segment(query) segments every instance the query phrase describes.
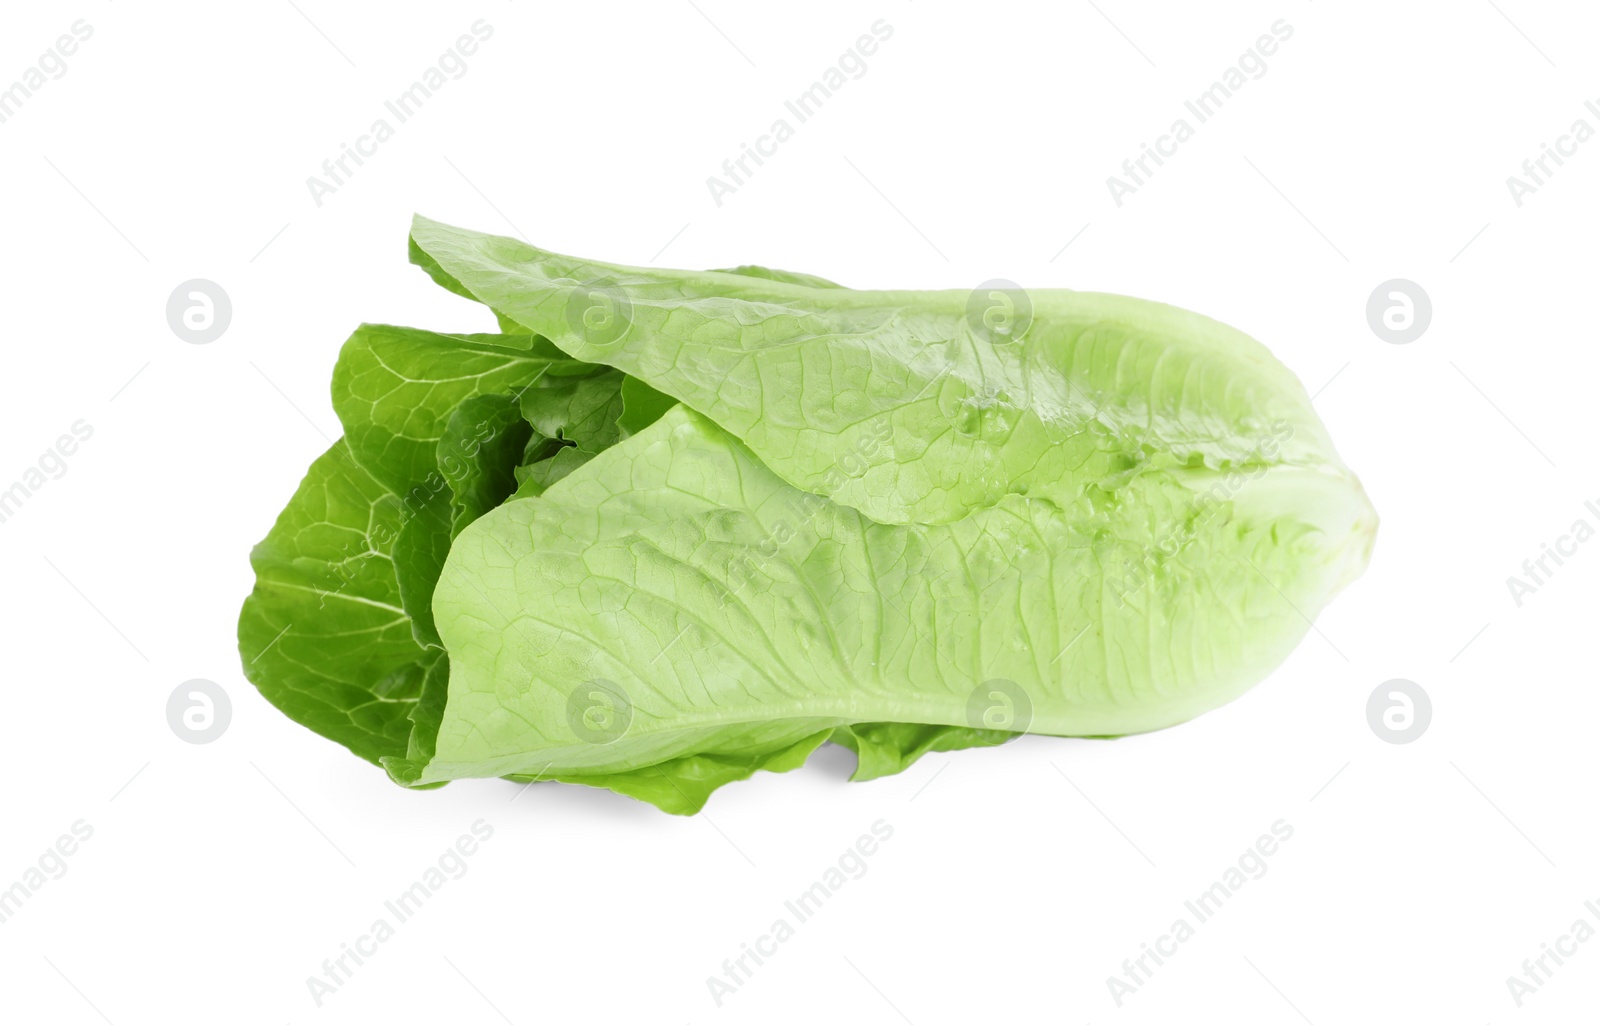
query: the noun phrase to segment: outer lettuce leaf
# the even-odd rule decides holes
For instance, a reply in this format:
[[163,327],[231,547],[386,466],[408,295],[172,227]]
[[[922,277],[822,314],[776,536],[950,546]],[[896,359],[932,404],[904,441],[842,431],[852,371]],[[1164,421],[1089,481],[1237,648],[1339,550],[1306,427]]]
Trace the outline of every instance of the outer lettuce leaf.
[[406,754],[412,724],[410,718],[432,657],[414,640],[411,621],[403,610],[391,552],[403,524],[400,498],[355,463],[342,439],[315,461],[276,524],[251,555],[258,582],[240,614],[239,639],[245,674],[264,696],[290,718],[339,743],[369,761]]
[[[1065,505],[1138,473],[1185,467],[1221,470],[1280,463],[1347,475],[1298,381],[1258,343],[1230,327],[1184,310],[1126,297],[1051,290],[986,298],[967,292],[856,292],[738,274],[625,267],[560,256],[514,240],[457,229],[418,216],[411,231],[414,245],[483,303],[544,335],[575,358],[616,366],[705,415],[749,446],[770,469],[798,488],[829,497],[882,523],[947,523],[1021,493]],[[984,302],[1010,307],[1011,334],[995,335]],[[1263,458],[1262,444],[1275,438],[1275,452]]]
[[[533,502],[508,502],[458,537],[435,595],[435,613],[452,662],[449,701],[425,781],[507,773],[586,774],[614,772],[706,751],[760,750],[831,727],[881,721],[971,727],[979,681],[1009,680],[1025,694],[1033,732],[1094,737],[1144,731],[1179,723],[1235,697],[1279,662],[1301,638],[1313,616],[1366,557],[1357,532],[1367,505],[1336,476],[1289,470],[1204,511],[1195,506],[1196,469],[1142,474],[1120,490],[1066,506],[1014,496],[947,526],[878,524],[851,508],[793,489],[736,439],[681,405],[647,430],[609,449]],[[1122,548],[1152,550],[1172,524],[1193,517],[1203,522],[1145,589],[1120,601],[1104,570]],[[573,722],[571,701],[596,685],[612,688],[632,716],[625,733],[597,741]]]

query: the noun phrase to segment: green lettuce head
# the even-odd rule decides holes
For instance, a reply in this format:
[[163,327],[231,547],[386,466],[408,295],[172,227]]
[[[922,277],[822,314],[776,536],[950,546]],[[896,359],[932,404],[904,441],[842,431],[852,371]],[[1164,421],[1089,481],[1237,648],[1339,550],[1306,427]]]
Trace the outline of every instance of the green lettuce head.
[[1106,737],[1170,727],[1233,699],[1282,662],[1335,594],[1366,567],[1377,518],[1293,375],[1250,337],[1197,314],[1138,299],[989,282],[973,291],[850,291],[818,278],[755,267],[703,272],[642,269],[579,260],[417,217],[411,257],[440,285],[492,308],[501,334],[448,334],[364,324],[342,348],[332,388],[345,436],[317,460],[252,560],[258,577],[238,627],[247,677],[283,712],[417,788],[488,775],[599,785],[681,814],[697,811],[720,784],[797,766],[829,738],[858,753],[857,780],[901,771],[925,752],[997,744],[1024,733]]

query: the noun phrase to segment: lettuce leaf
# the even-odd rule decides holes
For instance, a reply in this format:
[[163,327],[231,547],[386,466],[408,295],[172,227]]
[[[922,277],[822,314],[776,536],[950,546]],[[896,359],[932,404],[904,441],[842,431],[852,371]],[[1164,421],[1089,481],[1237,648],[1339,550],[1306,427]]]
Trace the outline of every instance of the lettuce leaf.
[[[880,523],[947,523],[1015,494],[1068,503],[1092,487],[1114,487],[1125,474],[1189,467],[1225,470],[1271,462],[1323,470],[1349,478],[1299,382],[1258,343],[1232,328],[1188,311],[1126,297],[1062,291],[1030,292],[1026,332],[991,341],[972,309],[971,292],[856,292],[741,274],[658,270],[603,264],[556,255],[513,240],[457,229],[417,217],[412,242],[480,301],[535,330],[577,359],[615,366],[703,414],[750,447],[768,467],[795,486],[859,510]],[[1275,437],[1274,454],[1264,458],[1262,444]]]
[[411,712],[422,692],[425,675],[443,652],[430,654],[414,639],[411,621],[403,609],[392,553],[403,523],[400,497],[357,465],[343,439],[316,460],[269,534],[251,553],[257,582],[241,613],[238,635],[245,675],[265,697],[289,717],[371,761],[406,754],[412,727]]
[[[1366,506],[1321,476],[1272,483],[1306,489],[1314,509],[1289,519],[1265,491],[1234,502],[1162,569],[1159,590],[1122,604],[1108,598],[1102,560],[1119,545],[1154,547],[1164,526],[1188,512],[1193,492],[1183,475],[1152,473],[1132,479],[1116,502],[1057,504],[1013,495],[951,524],[879,524],[853,508],[795,489],[709,419],[680,404],[647,430],[607,450],[534,501],[507,503],[466,529],[453,545],[434,599],[441,635],[452,660],[449,702],[425,781],[530,772],[608,773],[711,749],[731,754],[862,721],[974,727],[973,701],[987,680],[1004,680],[1024,694],[1031,732],[1084,736],[1120,735],[1172,726],[1231,699],[1286,657],[1348,570],[1347,531]],[[620,735],[590,736],[571,722],[571,701],[598,685],[631,719]]]

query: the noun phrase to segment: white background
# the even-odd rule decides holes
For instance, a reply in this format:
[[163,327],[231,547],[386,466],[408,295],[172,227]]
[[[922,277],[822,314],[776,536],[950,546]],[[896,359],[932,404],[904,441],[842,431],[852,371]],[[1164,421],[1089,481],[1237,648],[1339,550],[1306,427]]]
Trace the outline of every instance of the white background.
[[[0,18],[0,89],[82,17],[95,33],[0,129],[0,290],[4,335],[0,489],[18,479],[78,419],[95,434],[0,530],[6,687],[0,887],[10,886],[77,819],[95,833],[0,931],[0,1020],[68,1022],[970,1022],[1574,1022],[1600,998],[1600,941],[1587,942],[1519,1010],[1505,982],[1600,900],[1594,618],[1600,543],[1587,544],[1518,608],[1505,581],[1597,504],[1595,246],[1600,139],[1588,143],[1518,208],[1505,181],[1600,99],[1593,6],[1540,0],[1409,3],[936,3],[336,4],[326,0],[136,4],[8,4]],[[1301,377],[1383,518],[1372,565],[1277,672],[1236,703],[1168,732],[1110,742],[1030,738],[1004,748],[929,757],[898,778],[848,785],[849,755],[830,747],[800,771],[729,786],[696,818],[675,818],[603,791],[480,780],[415,794],[272,710],[243,679],[232,634],[252,578],[246,557],[337,427],[327,388],[339,344],[361,320],[488,331],[487,313],[436,288],[405,260],[412,211],[603,260],[698,268],[759,261],[866,287],[970,287],[988,278],[1141,295],[1203,311],[1258,336]],[[1119,209],[1105,183],[1280,18],[1295,30],[1267,66]],[[480,17],[495,31],[467,66],[320,208],[305,184]],[[306,984],[479,818],[495,832],[453,881],[318,1009]],[[737,192],[715,205],[705,183],[881,17],[894,37]],[[719,1009],[706,985],[879,818],[894,838]],[[1106,985],[1280,818],[1293,839],[1119,1009]],[[166,724],[167,695],[194,677],[216,680],[233,698],[232,727],[214,744],[185,744]],[[1411,345],[1386,344],[1367,327],[1368,294],[1394,277],[1416,280],[1433,299],[1432,326]],[[214,344],[187,345],[166,326],[168,293],[199,276],[232,295],[233,324]],[[1432,696],[1433,725],[1413,744],[1386,744],[1367,724],[1368,695],[1399,676]]]

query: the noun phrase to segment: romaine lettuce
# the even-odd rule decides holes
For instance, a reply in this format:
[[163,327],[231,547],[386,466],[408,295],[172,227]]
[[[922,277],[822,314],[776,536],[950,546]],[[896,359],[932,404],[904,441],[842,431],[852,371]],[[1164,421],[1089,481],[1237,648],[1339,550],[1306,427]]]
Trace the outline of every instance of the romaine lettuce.
[[334,403],[346,436],[317,462],[253,559],[259,580],[240,617],[246,675],[282,711],[416,787],[482,775],[602,785],[682,814],[698,810],[715,787],[759,771],[792,769],[830,737],[858,753],[858,780],[901,771],[924,753],[1000,743],[1021,733],[1108,737],[1171,726],[1230,700],[1267,674],[1296,646],[1318,611],[1367,564],[1377,519],[1292,374],[1248,336],[1198,315],[1138,299],[1076,292],[861,292],[806,275],[750,267],[710,272],[657,271],[577,260],[417,217],[411,256],[439,284],[492,308],[504,334],[463,336],[365,325],[346,344],[334,373]]

